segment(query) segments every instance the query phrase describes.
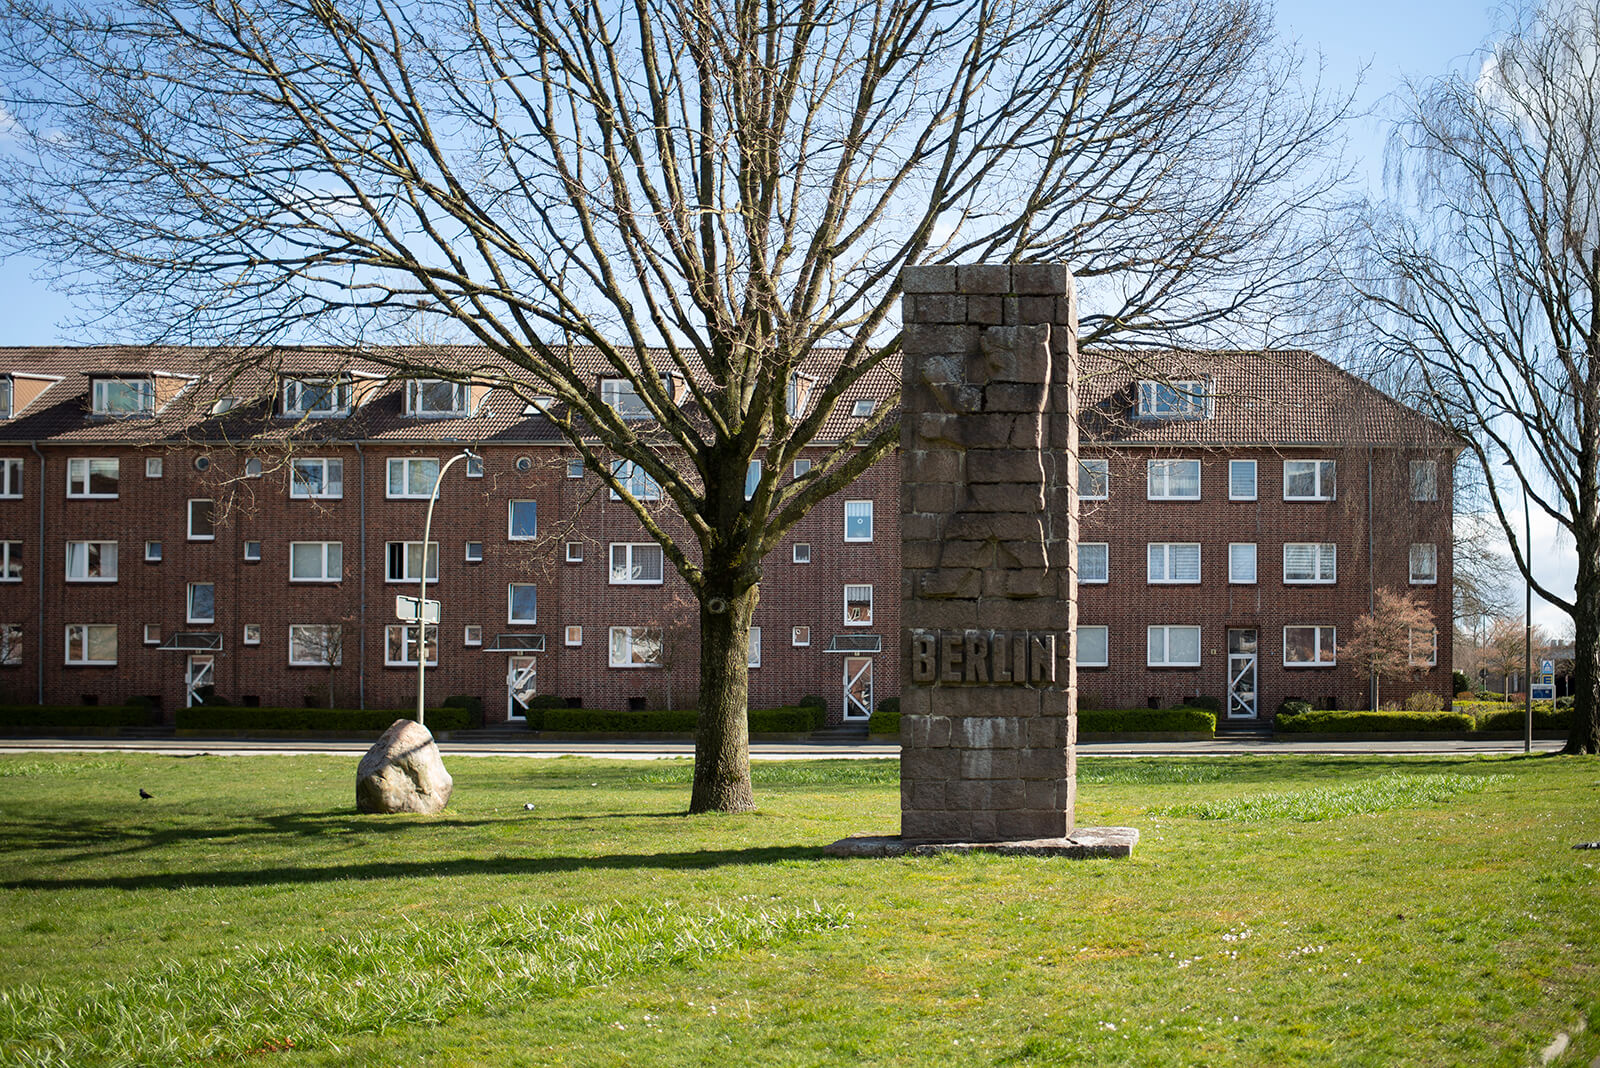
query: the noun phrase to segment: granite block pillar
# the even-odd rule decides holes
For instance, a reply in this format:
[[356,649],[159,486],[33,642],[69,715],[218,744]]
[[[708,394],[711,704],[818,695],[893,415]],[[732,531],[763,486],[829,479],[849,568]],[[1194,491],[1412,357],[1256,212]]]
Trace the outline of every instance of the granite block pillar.
[[1076,624],[1077,464],[1077,316],[1073,280],[1063,264],[909,267],[903,280],[902,565],[902,838],[906,840],[992,842],[1063,838],[1072,830],[1075,796],[1076,676],[1071,647]]

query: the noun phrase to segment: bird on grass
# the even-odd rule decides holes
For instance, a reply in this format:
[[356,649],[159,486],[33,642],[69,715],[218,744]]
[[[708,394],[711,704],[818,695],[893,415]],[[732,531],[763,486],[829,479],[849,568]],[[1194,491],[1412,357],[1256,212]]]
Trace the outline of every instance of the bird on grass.
[[152,799],[154,795],[153,795],[148,792],[143,788],[139,788],[139,795],[141,799],[146,800]]

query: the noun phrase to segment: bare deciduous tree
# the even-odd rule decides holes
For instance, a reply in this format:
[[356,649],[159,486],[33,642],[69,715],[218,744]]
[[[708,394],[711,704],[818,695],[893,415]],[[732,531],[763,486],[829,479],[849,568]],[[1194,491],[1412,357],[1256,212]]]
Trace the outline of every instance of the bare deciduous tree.
[[[443,363],[426,348],[363,351],[406,375],[486,378],[511,391],[553,397],[552,419],[661,546],[698,603],[701,655],[693,811],[749,808],[746,648],[765,555],[806,512],[884,456],[899,437],[892,403],[851,427],[802,480],[782,478],[851,389],[895,363],[898,274],[910,262],[1068,260],[1084,286],[1083,341],[1155,342],[1251,329],[1253,342],[1321,250],[1305,225],[1334,181],[1323,153],[1341,111],[1299,84],[1299,61],[1274,46],[1268,6],[1259,0],[778,0],[762,5],[713,0],[366,0],[133,0],[81,7],[11,0],[0,23],[0,66],[20,147],[0,175],[11,208],[0,228],[12,245],[55,260],[115,328],[147,339],[383,341],[421,314],[487,351],[481,364]],[[645,471],[686,522],[679,537],[615,477],[618,459]],[[760,482],[746,495],[746,469],[764,456]]]
[[1372,610],[1354,620],[1351,637],[1342,644],[1341,655],[1363,665],[1374,684],[1374,708],[1378,707],[1378,690],[1383,680],[1396,680],[1428,671],[1431,665],[1434,636],[1434,620],[1431,612],[1413,596],[1383,587],[1377,590]]

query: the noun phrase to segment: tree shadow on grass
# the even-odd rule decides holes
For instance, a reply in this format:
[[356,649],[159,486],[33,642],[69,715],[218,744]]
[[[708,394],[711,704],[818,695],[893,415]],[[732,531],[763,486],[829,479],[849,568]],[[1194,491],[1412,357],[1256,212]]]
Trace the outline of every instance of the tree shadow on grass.
[[212,887],[314,884],[332,881],[548,874],[600,870],[658,869],[663,870],[705,870],[726,866],[775,864],[785,860],[823,860],[821,846],[774,846],[753,848],[591,856],[495,857],[463,857],[413,861],[381,861],[347,864],[165,872],[120,876],[16,879],[0,881],[0,890],[64,890],[87,889],[164,890]]

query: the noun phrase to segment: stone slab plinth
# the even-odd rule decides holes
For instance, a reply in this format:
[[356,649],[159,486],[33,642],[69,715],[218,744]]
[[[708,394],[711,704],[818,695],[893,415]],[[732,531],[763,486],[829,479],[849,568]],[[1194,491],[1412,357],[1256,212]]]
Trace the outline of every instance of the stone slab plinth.
[[1129,827],[1079,827],[1064,837],[1009,841],[959,842],[935,842],[883,836],[859,836],[842,839],[824,847],[825,855],[837,857],[876,858],[983,852],[1005,855],[1055,857],[1066,859],[1127,858],[1139,840],[1139,830]]

